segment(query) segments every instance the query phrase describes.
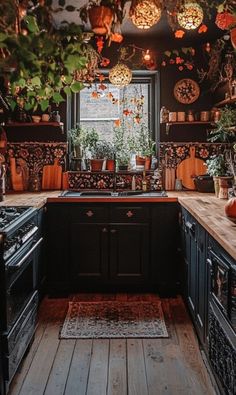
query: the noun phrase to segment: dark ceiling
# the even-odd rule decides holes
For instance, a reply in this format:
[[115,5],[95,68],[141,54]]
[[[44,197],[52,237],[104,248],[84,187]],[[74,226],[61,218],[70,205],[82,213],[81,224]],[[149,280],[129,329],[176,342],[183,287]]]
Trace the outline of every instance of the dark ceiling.
[[145,30],[138,29],[127,17],[123,23],[121,28],[122,34],[126,37],[128,41],[135,43],[136,45],[141,44],[154,48],[158,50],[188,46],[197,46],[207,42],[212,42],[223,35],[225,33],[220,29],[218,29],[215,23],[215,13],[213,13],[211,19],[205,18],[204,22],[208,28],[208,32],[199,34],[198,29],[191,31],[187,31],[182,39],[175,38],[174,33],[168,23],[166,13],[164,12],[159,22],[149,29]]

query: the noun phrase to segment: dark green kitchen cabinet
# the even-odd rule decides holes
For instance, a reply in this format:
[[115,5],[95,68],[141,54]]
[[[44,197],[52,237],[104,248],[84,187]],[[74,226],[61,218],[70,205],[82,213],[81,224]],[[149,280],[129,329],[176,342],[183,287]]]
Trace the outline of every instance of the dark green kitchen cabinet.
[[208,303],[208,269],[206,257],[207,235],[206,231],[188,211],[182,208],[182,247],[184,264],[183,277],[187,279],[185,292],[184,292],[188,307],[194,323],[197,332],[202,345],[206,345],[207,327]]
[[179,274],[180,270],[180,243],[179,220],[179,216],[180,210],[178,204],[175,202],[162,202],[151,205],[150,209],[151,211],[151,275],[150,280],[152,283],[157,285],[157,289],[162,296],[167,295],[174,294],[179,290],[180,282]]
[[52,204],[48,204],[46,208],[46,232],[47,236],[46,241],[46,266],[47,280],[46,287],[49,294],[56,292],[63,292],[68,290],[69,284],[68,261],[68,206],[64,204],[59,204],[56,203]]
[[45,239],[45,219],[46,215],[45,214],[46,209],[47,208],[43,207],[38,210],[38,221],[37,221],[39,237],[44,239],[42,243],[41,243],[39,247],[38,258],[38,265],[36,274],[37,278],[36,280],[40,298],[43,297],[46,280],[46,260]]
[[96,284],[110,285],[113,284],[141,284],[147,279],[149,252],[149,227],[144,212],[149,213],[148,209],[135,206],[128,206],[98,205],[96,206],[84,204],[70,207],[69,236],[70,279],[74,286],[77,284],[89,286]]

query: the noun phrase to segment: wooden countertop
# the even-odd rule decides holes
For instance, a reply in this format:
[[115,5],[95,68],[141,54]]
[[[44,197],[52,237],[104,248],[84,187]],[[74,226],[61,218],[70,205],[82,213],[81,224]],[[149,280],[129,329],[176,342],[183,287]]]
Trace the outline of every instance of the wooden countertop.
[[231,221],[225,216],[224,209],[226,202],[226,200],[216,198],[214,194],[194,192],[191,191],[187,192],[168,191],[168,197],[143,197],[139,196],[121,197],[89,197],[69,198],[59,197],[61,191],[44,191],[39,193],[19,193],[9,194],[4,197],[4,201],[0,202],[0,206],[15,205],[42,207],[47,202],[78,202],[82,203],[87,202],[95,203],[102,202],[117,202],[142,203],[170,202],[177,201],[191,213],[196,219],[222,246],[236,261],[236,224]]

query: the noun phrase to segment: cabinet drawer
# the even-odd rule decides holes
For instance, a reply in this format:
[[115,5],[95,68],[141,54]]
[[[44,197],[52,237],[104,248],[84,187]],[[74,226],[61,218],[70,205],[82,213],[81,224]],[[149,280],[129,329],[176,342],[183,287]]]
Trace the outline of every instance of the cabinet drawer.
[[149,208],[147,207],[133,206],[116,206],[118,207],[113,207],[111,210],[111,222],[119,222],[117,223],[124,222],[132,223],[135,222],[147,222],[149,219]]
[[109,211],[106,207],[99,205],[100,206],[88,205],[83,205],[71,208],[70,213],[70,218],[74,221],[76,220],[83,223],[92,223],[107,222],[108,220],[109,215]]

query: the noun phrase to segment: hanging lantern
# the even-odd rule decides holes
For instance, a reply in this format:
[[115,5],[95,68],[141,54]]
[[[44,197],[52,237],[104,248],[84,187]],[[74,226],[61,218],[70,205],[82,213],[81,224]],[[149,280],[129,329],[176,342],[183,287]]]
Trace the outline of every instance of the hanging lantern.
[[183,7],[183,11],[177,14],[177,18],[179,25],[183,28],[187,30],[191,30],[195,29],[200,26],[203,20],[204,14],[202,9],[198,3],[194,2],[188,2],[190,3],[185,3]]
[[119,63],[116,65],[110,70],[109,75],[109,79],[112,84],[118,87],[122,87],[127,85],[131,82],[132,78],[132,71],[123,63]]
[[138,0],[131,5],[130,13],[130,17],[134,25],[140,29],[148,29],[150,28],[160,20],[161,14],[161,8],[158,2],[159,1],[151,0]]

